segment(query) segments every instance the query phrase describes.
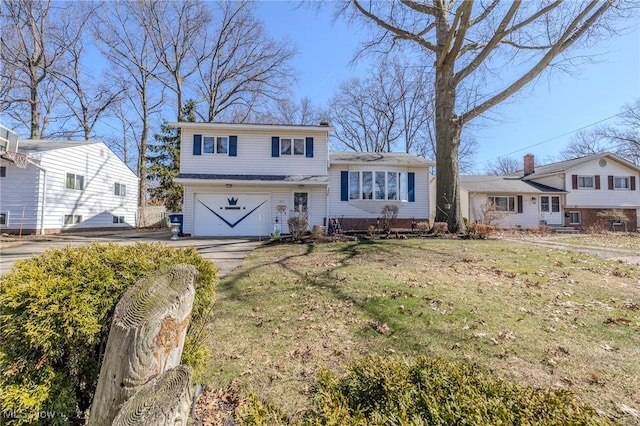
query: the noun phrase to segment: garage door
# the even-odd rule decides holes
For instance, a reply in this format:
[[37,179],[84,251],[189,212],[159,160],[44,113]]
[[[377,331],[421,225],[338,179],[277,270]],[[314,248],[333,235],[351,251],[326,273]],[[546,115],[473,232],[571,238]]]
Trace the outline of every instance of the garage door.
[[194,236],[267,236],[271,231],[270,202],[270,194],[195,194],[194,219]]

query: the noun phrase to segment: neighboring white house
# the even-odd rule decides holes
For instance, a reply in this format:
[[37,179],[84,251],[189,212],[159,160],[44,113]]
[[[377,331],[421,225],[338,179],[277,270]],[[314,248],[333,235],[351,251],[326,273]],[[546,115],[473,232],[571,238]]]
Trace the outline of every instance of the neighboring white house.
[[570,227],[582,230],[594,225],[604,223],[600,213],[613,210],[620,210],[626,215],[626,223],[608,223],[609,229],[634,230],[638,227],[640,211],[640,167],[610,153],[602,153],[536,167],[533,154],[525,154],[523,171],[507,176],[460,176],[461,196],[461,207],[463,214],[470,222],[491,223],[501,227],[535,228],[542,224],[553,226]]
[[174,180],[184,186],[183,219],[183,234],[195,236],[266,236],[276,231],[288,233],[288,219],[293,215],[306,215],[310,228],[315,225],[324,226],[333,218],[343,222],[343,229],[366,229],[365,221],[376,221],[384,204],[400,205],[400,217],[428,219],[428,169],[431,163],[412,156],[399,154],[375,154],[359,157],[355,154],[335,153],[329,154],[329,135],[334,129],[326,124],[308,126],[179,122],[171,124],[181,129],[180,175]]
[[0,163],[0,229],[4,232],[30,234],[28,233],[46,234],[72,230],[89,230],[127,228],[136,226],[138,181],[137,177],[103,142],[89,142],[20,140],[17,151],[29,157],[25,168],[18,167],[5,150]]

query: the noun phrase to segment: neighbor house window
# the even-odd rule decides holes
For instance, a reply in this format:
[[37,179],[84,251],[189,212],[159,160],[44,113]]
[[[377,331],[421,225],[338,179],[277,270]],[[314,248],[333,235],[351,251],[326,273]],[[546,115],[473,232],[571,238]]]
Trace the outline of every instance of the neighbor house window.
[[68,189],[83,190],[84,188],[84,176],[70,173],[66,173],[66,188]]
[[115,183],[114,192],[115,195],[122,196],[122,197],[126,196],[126,185],[124,184],[119,183]]
[[1,213],[0,214],[0,226],[7,226],[8,224],[8,214],[7,212],[3,212]]
[[627,177],[614,177],[614,188],[617,189],[621,189],[628,190],[629,188],[629,178]]
[[65,215],[64,218],[64,223],[65,225],[69,225],[78,224],[82,222],[82,215]]
[[592,176],[578,176],[578,188],[593,189],[594,187],[594,177]]
[[113,222],[114,224],[125,223],[125,216],[115,216],[114,214],[113,218]]
[[288,155],[305,156],[305,140],[302,138],[280,138],[280,155]]
[[569,224],[575,225],[580,224],[580,212],[570,212],[568,213],[569,217]]
[[492,210],[497,211],[511,212],[515,212],[515,197],[511,196],[493,196],[488,198],[489,202]]
[[6,166],[0,166],[0,177],[6,177]]
[[203,136],[203,153],[216,154],[228,154],[228,137],[207,136]]

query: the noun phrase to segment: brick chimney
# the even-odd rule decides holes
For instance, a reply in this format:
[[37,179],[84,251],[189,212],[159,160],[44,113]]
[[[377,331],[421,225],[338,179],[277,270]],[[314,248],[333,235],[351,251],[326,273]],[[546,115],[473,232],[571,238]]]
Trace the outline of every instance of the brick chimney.
[[530,153],[527,153],[524,157],[524,176],[530,175],[530,174],[534,173],[535,169],[535,164],[534,155]]

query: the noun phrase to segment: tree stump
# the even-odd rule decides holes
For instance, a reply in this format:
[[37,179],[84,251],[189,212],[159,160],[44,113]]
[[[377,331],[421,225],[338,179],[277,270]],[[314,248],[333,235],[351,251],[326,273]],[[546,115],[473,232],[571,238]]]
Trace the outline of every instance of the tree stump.
[[198,271],[191,265],[177,265],[161,269],[137,282],[122,298],[116,306],[98,382],[91,409],[88,425],[111,425],[122,405],[147,383],[167,370],[179,366],[195,294],[195,281]]
[[133,396],[124,403],[113,422],[113,426],[132,426],[137,425],[152,426],[186,426],[190,412],[191,402],[191,374],[188,367],[179,364],[179,366],[166,371],[140,388]]

